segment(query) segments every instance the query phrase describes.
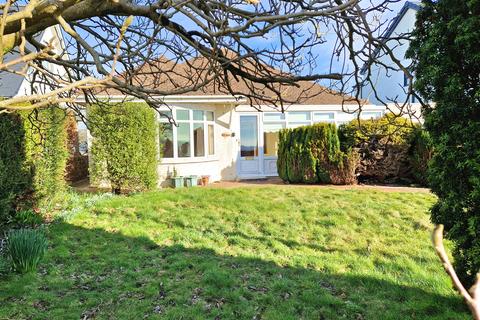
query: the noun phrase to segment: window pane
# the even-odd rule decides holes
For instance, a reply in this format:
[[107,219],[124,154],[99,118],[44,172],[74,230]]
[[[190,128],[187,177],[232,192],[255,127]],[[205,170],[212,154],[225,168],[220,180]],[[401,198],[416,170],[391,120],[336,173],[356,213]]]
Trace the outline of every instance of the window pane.
[[190,119],[189,110],[177,110],[176,112],[177,118],[177,120],[188,120]]
[[322,121],[326,122],[330,122],[334,120],[334,114],[333,112],[329,113],[331,112],[327,113],[314,113],[313,118],[314,121],[318,121],[322,122]]
[[172,118],[172,111],[160,111],[160,119],[163,120],[167,120]]
[[257,116],[240,116],[240,142],[241,144],[240,149],[241,157],[254,157],[258,156],[258,141],[257,120]]
[[200,157],[205,156],[204,135],[204,124],[202,123],[194,123],[193,127],[194,143],[194,156],[196,157]]
[[193,120],[198,120],[202,121],[205,119],[203,118],[204,112],[202,111],[194,110],[193,113]]
[[209,126],[208,124],[208,154],[210,155],[214,155],[215,152],[214,147],[214,126],[210,124]]
[[288,115],[288,120],[291,121],[295,122],[304,121],[308,121],[311,119],[310,116],[310,112],[289,112]]
[[159,133],[160,135],[160,145],[161,157],[166,158],[173,158],[173,128],[172,124],[168,123],[160,123]]
[[214,113],[210,111],[206,111],[206,120],[209,121],[214,121]]
[[275,132],[285,128],[285,124],[283,123],[264,123],[264,131],[267,132]]
[[370,119],[374,119],[381,118],[383,113],[380,111],[376,112],[361,112],[360,120],[361,119],[367,120]]
[[278,121],[285,120],[285,114],[283,113],[264,113],[264,121]]
[[190,157],[190,124],[188,123],[179,123],[177,129],[177,140],[178,156],[181,157]]
[[279,135],[278,131],[286,127],[283,123],[265,123],[264,126],[264,155],[267,156],[277,156],[278,146],[278,139]]

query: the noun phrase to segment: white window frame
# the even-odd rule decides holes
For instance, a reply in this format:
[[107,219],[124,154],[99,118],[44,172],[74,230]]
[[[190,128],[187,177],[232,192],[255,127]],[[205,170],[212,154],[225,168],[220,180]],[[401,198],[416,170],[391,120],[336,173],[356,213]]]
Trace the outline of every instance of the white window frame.
[[[288,111],[284,113],[284,119],[277,120],[279,119],[272,120],[266,119],[265,114],[281,114],[278,112],[263,112],[262,123],[283,123],[285,126],[285,128],[294,128],[299,126],[291,126],[294,124],[308,125],[312,125],[316,123],[331,123],[336,124],[338,117],[337,118],[338,111],[329,110],[321,111],[317,110],[313,111],[303,110]],[[291,119],[293,117],[289,114],[293,112],[308,113],[309,115],[309,120],[302,121],[298,121]],[[314,120],[314,115],[317,114],[333,114],[333,119],[329,119],[328,121],[322,121]]]
[[[173,137],[173,157],[162,157],[161,159],[167,162],[175,160],[209,160],[212,158],[216,157],[217,151],[216,139],[217,133],[215,122],[216,116],[215,111],[206,109],[196,108],[175,107],[171,109],[173,122],[172,125]],[[178,157],[178,124],[181,123],[189,123],[190,156],[186,157]],[[202,123],[204,130],[204,156],[194,156],[194,129],[193,127],[195,123]],[[211,156],[209,153],[208,134],[208,125],[213,125],[214,136],[213,137],[213,144],[214,152]],[[188,111],[189,120],[177,120],[177,110]],[[203,120],[193,120],[193,111],[203,111]],[[159,117],[159,123],[169,123],[168,119]],[[213,115],[213,120],[207,120],[207,112],[211,112]],[[169,110],[162,112],[169,112]]]

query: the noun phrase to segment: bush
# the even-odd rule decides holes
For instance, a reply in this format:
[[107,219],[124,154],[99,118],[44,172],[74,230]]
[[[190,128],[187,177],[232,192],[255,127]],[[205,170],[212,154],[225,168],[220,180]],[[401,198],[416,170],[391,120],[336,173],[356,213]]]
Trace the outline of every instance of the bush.
[[291,183],[322,183],[345,184],[351,184],[355,182],[354,172],[356,155],[353,151],[343,152],[340,148],[340,142],[335,125],[322,123],[309,126],[301,127],[293,129],[285,129],[279,132],[279,145],[277,165],[280,178]]
[[6,252],[8,259],[9,259],[14,270],[21,273],[27,273],[35,270],[46,252],[48,244],[47,240],[43,232],[37,229],[20,229],[16,230],[11,230],[8,234],[7,239]]
[[30,171],[25,168],[26,155],[25,152],[25,132],[22,119],[18,114],[0,114],[0,208],[0,226],[11,221],[13,217],[15,204],[15,200],[24,193],[29,187],[31,183]]
[[65,188],[64,175],[65,162],[67,156],[65,140],[64,111],[58,108],[51,107],[32,111],[0,115],[0,158],[0,225],[11,222],[16,210],[33,206],[41,206],[50,201],[55,201]]
[[157,185],[157,156],[158,152],[157,139],[157,129],[154,111],[145,104],[126,103],[113,105],[91,106],[88,113],[93,141],[91,152],[93,163],[92,170],[90,174],[92,182],[97,185],[103,182],[109,182],[114,193],[118,193],[126,191],[138,191],[150,189]]
[[[342,150],[354,149],[358,152],[359,156],[356,172],[359,179],[366,181],[393,182],[412,182],[412,167],[410,155],[413,150],[411,150],[412,137],[417,130],[415,125],[405,118],[400,118],[388,113],[383,118],[372,120],[355,120],[339,127],[339,134],[342,145]],[[420,162],[415,165],[420,166]]]
[[65,173],[66,162],[68,157],[66,127],[66,115],[65,111],[56,107],[49,107],[22,114],[26,135],[26,145],[27,163],[32,175],[32,188],[36,205],[41,206],[58,200],[66,190]]
[[357,177],[364,180],[387,182],[410,182],[415,181],[424,184],[428,163],[433,151],[428,137],[423,130],[406,119],[395,117],[389,114],[379,119],[373,120],[355,120],[336,129],[335,125],[329,124],[319,124],[291,129],[283,129],[279,135],[279,146],[277,166],[280,177],[285,181],[293,183],[316,183],[353,184],[357,182]]

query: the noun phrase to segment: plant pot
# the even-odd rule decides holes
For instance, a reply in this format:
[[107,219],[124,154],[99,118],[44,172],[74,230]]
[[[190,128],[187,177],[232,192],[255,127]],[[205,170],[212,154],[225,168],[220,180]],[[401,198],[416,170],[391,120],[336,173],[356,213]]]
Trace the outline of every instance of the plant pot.
[[197,186],[198,177],[196,176],[189,176],[185,178],[185,185],[188,187],[193,187]]
[[201,185],[203,186],[207,186],[209,183],[209,176],[202,176],[201,179]]
[[182,188],[184,185],[184,177],[172,177],[171,179],[173,189],[174,188]]

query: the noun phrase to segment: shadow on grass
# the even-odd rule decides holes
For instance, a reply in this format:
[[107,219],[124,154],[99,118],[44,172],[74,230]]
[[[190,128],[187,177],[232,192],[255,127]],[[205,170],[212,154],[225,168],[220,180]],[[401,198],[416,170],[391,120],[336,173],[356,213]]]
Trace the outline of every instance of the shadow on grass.
[[51,248],[38,274],[25,276],[13,275],[0,281],[0,318],[83,319],[134,319],[151,318],[174,319],[468,319],[468,314],[460,299],[441,295],[420,288],[403,286],[387,281],[362,275],[338,274],[300,268],[284,267],[260,259],[219,255],[214,250],[189,248],[178,245],[159,246],[147,237],[128,237],[121,234],[100,229],[86,229],[63,223],[52,225],[49,233]]

